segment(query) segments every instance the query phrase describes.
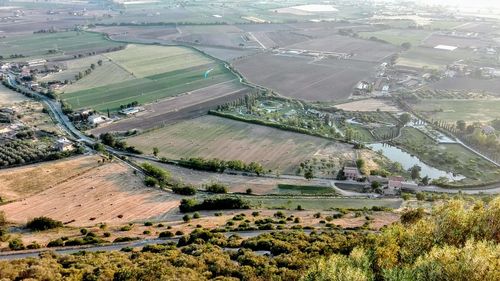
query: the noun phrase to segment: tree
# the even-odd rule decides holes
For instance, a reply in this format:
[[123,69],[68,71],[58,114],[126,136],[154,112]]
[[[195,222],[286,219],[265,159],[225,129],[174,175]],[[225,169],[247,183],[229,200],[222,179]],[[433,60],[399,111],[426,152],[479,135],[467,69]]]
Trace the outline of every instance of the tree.
[[424,185],[428,185],[430,181],[430,178],[427,176],[425,176],[425,177],[421,179],[422,184]]
[[314,178],[314,174],[312,169],[307,169],[304,174],[304,178],[308,180],[310,180]]
[[414,181],[415,180],[419,178],[420,178],[421,167],[417,165],[414,165],[411,169],[410,167],[411,177]]
[[411,115],[407,113],[403,113],[403,115],[402,113],[399,119],[401,123],[403,126],[407,124],[411,121]]
[[406,50],[409,50],[412,46],[413,45],[409,42],[405,42],[400,45]]
[[466,127],[466,122],[463,120],[458,120],[456,123],[457,128],[462,132],[465,131]]
[[153,154],[156,158],[158,156],[159,152],[159,148],[157,147],[153,147]]
[[31,229],[32,230],[39,231],[51,229],[61,227],[64,225],[61,221],[57,221],[47,217],[41,216],[43,217],[38,217],[31,220],[27,223],[27,227]]

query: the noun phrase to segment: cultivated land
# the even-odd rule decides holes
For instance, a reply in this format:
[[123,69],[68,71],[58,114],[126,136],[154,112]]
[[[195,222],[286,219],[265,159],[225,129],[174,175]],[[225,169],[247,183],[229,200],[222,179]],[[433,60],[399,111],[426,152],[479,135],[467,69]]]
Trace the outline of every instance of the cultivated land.
[[435,69],[444,69],[448,65],[459,60],[464,59],[470,59],[477,58],[477,55],[471,51],[467,50],[457,49],[453,51],[440,50],[432,48],[424,47],[417,47],[401,54],[397,61],[397,65],[401,66],[421,69],[425,67]]
[[[124,50],[105,55],[112,61],[136,78],[125,81],[65,94],[63,98],[75,108],[93,108],[100,111],[110,110],[115,112],[120,106],[136,101],[142,104],[177,95],[234,79],[230,72],[221,65],[214,62],[201,54],[187,48],[137,45],[131,45]],[[212,69],[206,79],[204,73],[211,69]]]
[[361,80],[367,78],[374,69],[376,64],[372,63],[348,60],[325,59],[316,61],[309,57],[291,56],[267,54],[262,54],[234,62],[233,64],[236,69],[242,73],[245,78],[252,82],[272,89],[284,96],[302,99],[310,101],[330,101],[347,99],[350,95],[355,85]]
[[394,45],[400,46],[403,43],[408,42],[412,44],[413,46],[417,46],[421,44],[424,39],[428,37],[431,33],[431,31],[425,30],[419,30],[397,29],[388,29],[384,30],[369,32],[360,32],[359,34],[361,38],[369,39],[372,37],[385,41]]
[[459,120],[464,120],[472,122],[488,122],[495,119],[500,118],[500,99],[490,100],[438,100],[432,99],[428,100],[426,99],[412,105],[414,109],[424,114],[430,119],[439,120],[449,122],[455,122]]
[[467,77],[459,77],[455,78],[450,78],[444,79],[432,84],[430,87],[435,89],[442,90],[461,90],[482,91],[499,96],[500,96],[500,79],[497,78],[493,79],[478,79]]
[[249,89],[235,81],[228,81],[189,92],[183,95],[166,99],[144,106],[145,111],[135,115],[134,117],[123,119],[113,123],[101,126],[91,130],[90,133],[97,135],[107,132],[124,132],[132,130],[136,130],[140,131],[163,126],[184,120],[201,116],[206,114],[209,110],[214,109],[220,104],[232,101],[241,98],[249,92]]
[[[119,83],[134,79],[136,77],[133,75],[118,64],[103,55],[98,55],[94,56],[86,57],[80,59],[68,60],[63,62],[65,69],[61,72],[53,73],[42,78],[41,81],[51,81],[55,80],[64,81],[66,80],[73,81],[78,74],[90,68],[92,63],[96,66],[89,75],[84,76],[83,78],[64,87],[61,91],[65,93],[70,93],[103,86],[115,83]],[[102,65],[98,66],[98,61],[102,61]]]
[[[116,47],[123,46],[124,44],[110,41],[105,39],[104,35],[95,33],[81,32],[60,32],[56,33],[52,33],[34,34],[18,36],[8,36],[0,39],[0,55],[7,58],[15,54],[21,55],[32,58],[51,57],[65,55],[69,55],[93,52],[103,52]],[[56,54],[49,54],[48,50],[57,50]]]
[[287,48],[294,49],[307,50],[325,52],[331,52],[353,54],[353,59],[358,60],[372,62],[379,62],[387,58],[396,53],[399,49],[393,45],[389,44],[366,40],[358,39],[350,37],[337,35],[334,35],[323,38],[315,39],[291,45]]
[[95,156],[85,156],[51,162],[47,162],[43,163],[5,170],[0,170],[0,196],[5,201],[17,200],[31,196],[68,180],[85,172],[93,169],[98,166],[98,161],[102,158]]
[[170,126],[127,139],[127,143],[147,153],[152,152],[152,147],[158,147],[162,156],[175,159],[193,157],[216,158],[228,160],[234,159],[249,162],[255,161],[260,163],[266,168],[284,172],[293,173],[300,162],[310,158],[319,150],[329,145],[330,141],[315,137],[280,130],[268,127],[231,120],[213,116],[206,116]]
[[27,98],[23,95],[17,92],[11,90],[7,88],[2,84],[0,84],[0,106],[6,106],[21,102],[27,100]]
[[366,112],[379,111],[377,110],[388,112],[400,112],[401,110],[397,108],[395,104],[389,100],[373,99],[366,99],[364,100],[355,101],[336,105],[335,104],[335,108],[341,109],[345,111],[353,111]]
[[349,198],[320,198],[322,197],[311,198],[276,197],[244,197],[248,200],[255,206],[260,208],[279,209],[295,209],[299,205],[307,210],[329,210],[335,208],[370,208],[374,206],[392,208],[396,209],[400,207],[403,201],[402,199],[371,199]]
[[179,200],[172,194],[153,189],[149,189],[144,186],[140,177],[133,175],[130,168],[121,163],[114,162],[100,165],[68,179],[45,190],[19,201],[0,206],[0,210],[5,212],[10,221],[17,223],[24,223],[30,219],[39,216],[47,216],[67,223],[74,226],[91,226],[99,223],[116,224],[140,220],[159,219],[171,210],[178,206]]

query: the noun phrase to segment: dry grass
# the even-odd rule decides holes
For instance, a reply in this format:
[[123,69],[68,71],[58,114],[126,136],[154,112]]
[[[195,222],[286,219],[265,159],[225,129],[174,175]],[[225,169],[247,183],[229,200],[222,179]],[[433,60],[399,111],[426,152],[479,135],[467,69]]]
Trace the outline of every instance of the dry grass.
[[378,99],[365,99],[367,100],[362,100],[336,105],[335,107],[342,110],[347,111],[372,112],[378,110],[388,112],[400,112],[401,110],[396,107],[392,102]]
[[64,182],[27,198],[0,207],[5,213],[9,221],[16,223],[26,223],[29,219],[43,215],[66,223],[73,226],[91,226],[99,223],[116,224],[122,224],[126,222],[154,219],[163,216],[178,205],[179,201],[176,196],[169,193],[147,188],[143,184],[141,178],[133,174],[130,168],[121,162],[113,162],[96,167]]

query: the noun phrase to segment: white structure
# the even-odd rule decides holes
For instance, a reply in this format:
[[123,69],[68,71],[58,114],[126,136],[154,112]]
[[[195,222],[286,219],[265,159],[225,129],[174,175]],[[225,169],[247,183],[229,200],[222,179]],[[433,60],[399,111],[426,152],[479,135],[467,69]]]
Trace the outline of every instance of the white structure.
[[90,115],[87,119],[88,122],[93,125],[98,125],[103,123],[107,121],[107,118],[103,116],[97,115]]
[[120,110],[120,113],[126,115],[131,115],[137,113],[141,110],[139,107],[129,107],[131,108],[127,108]]
[[444,45],[438,45],[433,48],[435,49],[450,51],[453,51],[457,49],[459,47],[454,46]]
[[70,141],[65,138],[61,138],[56,141],[56,149],[63,152],[65,151],[69,151],[73,149],[73,145]]

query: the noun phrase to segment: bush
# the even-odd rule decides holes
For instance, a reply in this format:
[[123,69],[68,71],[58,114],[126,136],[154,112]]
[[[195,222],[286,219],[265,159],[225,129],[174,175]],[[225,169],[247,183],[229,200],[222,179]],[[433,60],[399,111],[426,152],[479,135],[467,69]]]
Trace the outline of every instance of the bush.
[[152,233],[151,232],[150,230],[144,230],[143,233],[144,235],[148,235]]
[[40,249],[41,247],[42,246],[35,241],[34,241],[25,248],[30,249]]
[[172,191],[177,194],[184,195],[188,196],[195,195],[197,191],[195,187],[191,185],[186,185],[180,186],[182,185],[178,184],[172,187]]
[[249,209],[250,207],[248,202],[238,197],[220,197],[216,198],[208,198],[201,202],[199,202],[193,199],[183,199],[179,207],[181,212],[192,212],[202,210],[212,210],[235,209]]
[[163,231],[165,232],[161,232],[159,235],[159,238],[170,238],[174,236],[174,234],[170,231]]
[[25,247],[22,241],[18,238],[17,238],[10,241],[9,242],[9,249],[14,250],[24,250],[25,248]]
[[146,176],[144,180],[144,184],[149,187],[153,187],[161,185],[160,184],[158,180],[152,177],[148,176]]
[[175,232],[175,235],[180,236],[185,234],[181,231],[179,230]]
[[59,238],[58,239],[51,241],[47,244],[47,247],[60,247],[64,246],[64,242],[63,239]]
[[109,232],[104,232],[103,235],[105,237],[110,237],[111,235],[111,233]]
[[132,226],[128,225],[122,227],[121,226],[120,231],[130,231],[132,228]]
[[147,221],[149,222],[145,222],[144,225],[145,226],[152,226],[153,224],[154,223]]
[[196,212],[193,214],[193,218],[196,219],[198,219],[202,216],[198,213],[200,212]]
[[141,239],[138,237],[119,237],[117,238],[112,242],[116,243],[123,242],[127,242],[139,240]]
[[250,194],[249,195],[253,193],[253,190],[251,188],[247,188],[249,189],[246,189],[246,194]]
[[88,230],[84,228],[82,228],[81,230],[80,228],[80,232],[82,235],[86,235],[88,232]]
[[183,216],[183,220],[184,222],[188,222],[192,219],[191,218],[190,216],[186,214],[186,215]]
[[228,192],[228,188],[226,185],[219,183],[212,183],[208,185],[205,188],[207,192],[215,193],[224,194]]
[[62,227],[63,223],[59,221],[54,220],[50,218],[41,216],[43,217],[38,217],[33,219],[27,223],[27,227],[32,230],[39,231],[41,231],[55,228]]

